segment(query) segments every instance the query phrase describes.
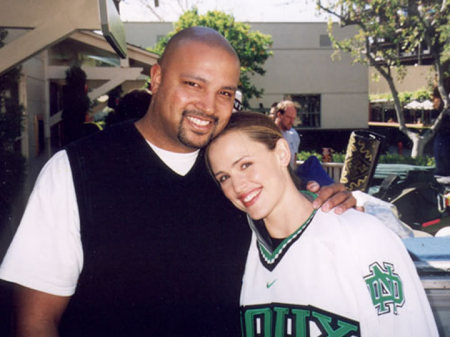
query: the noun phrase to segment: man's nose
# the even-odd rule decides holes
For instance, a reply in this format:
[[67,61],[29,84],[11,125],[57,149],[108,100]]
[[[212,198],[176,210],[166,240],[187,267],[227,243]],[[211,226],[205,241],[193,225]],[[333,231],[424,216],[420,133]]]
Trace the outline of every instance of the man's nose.
[[199,95],[196,105],[197,108],[204,112],[208,114],[213,114],[214,112],[215,100],[215,96],[213,93],[209,92],[205,92],[201,95]]

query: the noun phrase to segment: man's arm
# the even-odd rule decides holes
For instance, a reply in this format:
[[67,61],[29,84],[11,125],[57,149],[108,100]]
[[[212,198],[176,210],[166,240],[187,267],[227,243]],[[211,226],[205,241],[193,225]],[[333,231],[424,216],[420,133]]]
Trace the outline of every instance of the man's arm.
[[356,200],[353,196],[351,192],[347,190],[343,184],[337,183],[322,187],[317,183],[313,181],[309,181],[307,184],[307,189],[312,192],[318,193],[318,197],[313,201],[313,207],[317,209],[321,208],[322,211],[327,212],[334,208],[335,214],[341,214],[348,209],[356,206]]
[[14,285],[14,300],[15,310],[14,325],[16,337],[54,337],[58,336],[58,325],[62,315],[71,297],[66,297],[53,295],[18,285]]

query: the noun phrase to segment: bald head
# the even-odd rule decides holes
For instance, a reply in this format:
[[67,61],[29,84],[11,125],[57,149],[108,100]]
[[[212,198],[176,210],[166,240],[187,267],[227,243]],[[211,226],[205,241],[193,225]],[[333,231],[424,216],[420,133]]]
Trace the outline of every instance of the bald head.
[[158,62],[161,66],[170,61],[171,57],[176,54],[178,49],[186,44],[194,42],[198,43],[202,43],[211,47],[218,47],[234,57],[239,61],[239,57],[231,45],[220,33],[213,29],[207,27],[197,26],[187,28],[175,34],[169,41],[163,53]]
[[209,141],[224,128],[232,112],[235,95],[239,83],[240,73],[240,64],[238,56],[227,40],[215,30],[204,27],[190,27],[174,35],[168,44],[159,62],[151,67],[151,74],[152,100],[147,113],[137,126],[144,137],[156,146],[172,152],[191,152],[206,145]]

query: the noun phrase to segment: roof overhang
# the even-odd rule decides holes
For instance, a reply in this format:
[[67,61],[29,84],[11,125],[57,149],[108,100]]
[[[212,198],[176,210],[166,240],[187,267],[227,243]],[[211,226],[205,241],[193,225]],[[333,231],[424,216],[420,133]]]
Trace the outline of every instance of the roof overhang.
[[[89,31],[77,31],[70,35],[69,38],[77,41],[83,43],[114,53],[114,50],[101,34]],[[128,44],[127,47],[127,52],[128,58],[145,64],[152,65],[156,63],[159,57],[159,55],[138,47]]]
[[[102,29],[101,17],[103,17],[100,4],[112,2],[108,0],[79,0],[75,1],[67,0],[42,0],[38,1],[32,0],[2,0],[2,9],[0,13],[0,26],[6,28],[13,28],[30,29],[26,33],[11,41],[0,49],[0,75],[34,55],[79,31],[86,30],[93,31]],[[132,48],[133,58],[145,63],[149,62],[147,53],[137,48]],[[113,51],[104,36],[100,35],[97,41],[104,40],[103,49],[107,45]]]

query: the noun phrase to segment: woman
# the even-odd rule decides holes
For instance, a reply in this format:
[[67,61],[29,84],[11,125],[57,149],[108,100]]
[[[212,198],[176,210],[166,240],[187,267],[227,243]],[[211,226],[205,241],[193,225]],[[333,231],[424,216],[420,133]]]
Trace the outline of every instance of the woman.
[[312,194],[305,192],[299,192],[291,176],[289,168],[290,156],[289,146],[274,123],[261,113],[234,113],[227,127],[208,147],[206,157],[211,171],[226,197],[238,208],[247,213],[253,236],[249,250],[241,294],[243,336],[439,336],[431,310],[413,263],[399,238],[370,215],[352,209],[341,215],[314,210],[311,204]]

